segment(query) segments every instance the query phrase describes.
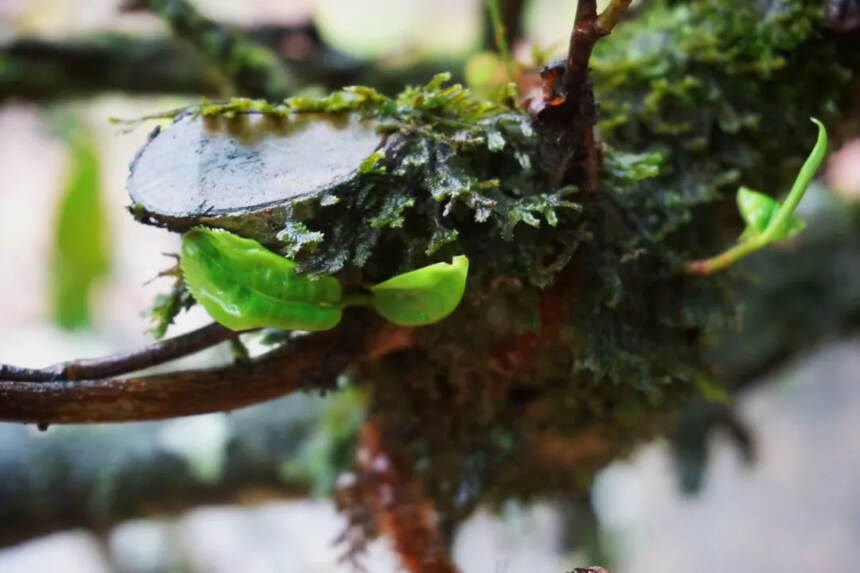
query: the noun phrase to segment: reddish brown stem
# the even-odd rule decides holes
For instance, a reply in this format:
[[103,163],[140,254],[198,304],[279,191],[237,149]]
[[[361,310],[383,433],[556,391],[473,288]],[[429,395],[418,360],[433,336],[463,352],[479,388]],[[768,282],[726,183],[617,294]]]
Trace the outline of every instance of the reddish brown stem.
[[[360,436],[360,445],[356,455],[358,475],[348,488],[339,492],[341,511],[346,513],[352,527],[364,527],[385,535],[389,538],[405,569],[412,573],[456,573],[458,569],[451,560],[438,525],[438,516],[431,502],[427,499],[419,482],[413,475],[411,461],[405,452],[398,450],[386,440],[386,434],[378,419],[369,419],[363,427]],[[364,542],[360,537],[358,550],[363,548]]]
[[554,147],[540,151],[556,169],[558,183],[566,179],[573,182],[588,193],[596,193],[600,186],[600,155],[594,132],[594,126],[597,120],[596,103],[589,75],[589,63],[594,46],[600,38],[610,33],[630,4],[630,0],[612,0],[603,12],[598,15],[596,0],[579,0],[577,7],[566,60],[563,66],[555,64],[547,67],[540,73],[543,85],[542,101],[536,104],[534,99],[529,100],[529,110],[548,130],[557,132],[553,137]]
[[209,369],[193,370],[135,378],[49,382],[0,381],[0,420],[46,424],[121,422],[160,419],[234,409],[275,398],[292,392],[320,377],[334,377],[364,349],[346,352],[335,347],[340,337],[337,330],[299,339],[287,349],[278,350],[250,362]]
[[92,359],[84,359],[64,362],[45,368],[38,369],[22,368],[9,365],[0,365],[0,380],[23,382],[52,382],[60,380],[80,380],[106,378],[137,371],[195,353],[236,336],[235,332],[214,323],[179,336],[152,344],[136,351]]
[[571,34],[566,64],[566,89],[568,96],[578,98],[581,91],[586,82],[588,71],[588,64],[593,47],[597,40],[604,34],[599,29],[597,25],[597,17],[596,0],[581,0],[578,4],[573,29]]

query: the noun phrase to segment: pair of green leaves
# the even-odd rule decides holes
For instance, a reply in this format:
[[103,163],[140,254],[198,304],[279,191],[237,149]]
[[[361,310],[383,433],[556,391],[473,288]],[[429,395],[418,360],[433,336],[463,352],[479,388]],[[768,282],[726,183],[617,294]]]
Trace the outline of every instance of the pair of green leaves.
[[439,263],[399,275],[370,288],[370,295],[343,296],[340,282],[333,276],[313,277],[298,274],[294,262],[267,249],[256,241],[240,237],[226,231],[196,228],[183,235],[181,263],[184,279],[194,297],[218,323],[236,331],[262,327],[314,331],[331,329],[340,322],[344,306],[370,305],[382,316],[394,323],[407,326],[416,326],[434,323],[449,315],[458,305],[462,297],[468,272],[468,259],[464,256],[454,257],[452,263]]

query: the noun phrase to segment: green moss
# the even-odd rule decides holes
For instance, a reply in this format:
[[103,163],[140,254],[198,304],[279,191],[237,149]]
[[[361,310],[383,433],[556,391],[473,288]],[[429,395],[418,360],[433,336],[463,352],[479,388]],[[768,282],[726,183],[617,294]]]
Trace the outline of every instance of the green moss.
[[165,294],[158,294],[150,311],[150,318],[152,325],[149,331],[156,339],[160,339],[164,337],[169,326],[173,324],[176,317],[181,311],[186,310],[196,303],[186,286],[183,280],[180,278],[175,281],[170,292]]
[[[623,175],[610,169],[610,184],[626,189],[625,203],[653,236],[669,238],[689,258],[709,252],[708,239],[724,243],[724,233],[733,234],[738,228],[726,227],[723,217],[711,210],[726,206],[726,197],[741,184],[764,189],[787,189],[812,139],[808,119],[812,115],[829,124],[841,108],[846,88],[858,64],[858,55],[838,48],[838,42],[824,26],[825,6],[814,0],[781,0],[776,2],[706,1],[684,4],[655,2],[636,19],[623,25],[596,47],[593,62],[595,88],[601,103],[599,122],[602,136],[615,150],[634,153],[657,152],[666,156],[659,178],[630,189]],[[722,227],[693,235],[680,232],[693,217],[699,222],[714,220]],[[671,205],[676,205],[674,218],[665,217]]]

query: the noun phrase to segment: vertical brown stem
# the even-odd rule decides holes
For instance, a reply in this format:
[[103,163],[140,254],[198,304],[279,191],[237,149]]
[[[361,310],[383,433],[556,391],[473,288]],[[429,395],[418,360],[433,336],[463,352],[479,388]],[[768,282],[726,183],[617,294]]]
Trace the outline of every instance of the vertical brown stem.
[[568,96],[578,98],[581,91],[586,82],[588,70],[588,64],[593,46],[602,34],[597,27],[597,18],[596,0],[579,0],[573,28],[571,34],[566,64],[566,85]]

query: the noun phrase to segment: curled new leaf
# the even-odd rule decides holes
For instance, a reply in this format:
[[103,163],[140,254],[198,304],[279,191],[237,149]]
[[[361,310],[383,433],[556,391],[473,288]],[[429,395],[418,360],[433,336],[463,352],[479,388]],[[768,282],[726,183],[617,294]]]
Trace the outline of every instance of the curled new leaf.
[[[767,195],[742,186],[738,190],[736,199],[739,211],[746,224],[746,227],[739,240],[746,240],[762,233],[767,229],[771,220],[780,207],[780,203]],[[803,230],[805,223],[792,213],[781,229],[777,230],[773,239],[777,240],[787,238]]]
[[453,257],[452,263],[438,263],[396,276],[371,288],[373,297],[372,304],[377,312],[393,323],[405,326],[417,326],[435,323],[449,315],[458,305],[463,295],[468,272],[469,262],[465,255]]
[[268,250],[257,242],[225,231],[196,228],[183,235],[181,263],[184,279],[193,296],[217,322],[233,330],[243,330],[260,327],[313,331],[333,328],[341,320],[341,285],[335,277],[321,277],[317,279],[297,274],[293,262]]

